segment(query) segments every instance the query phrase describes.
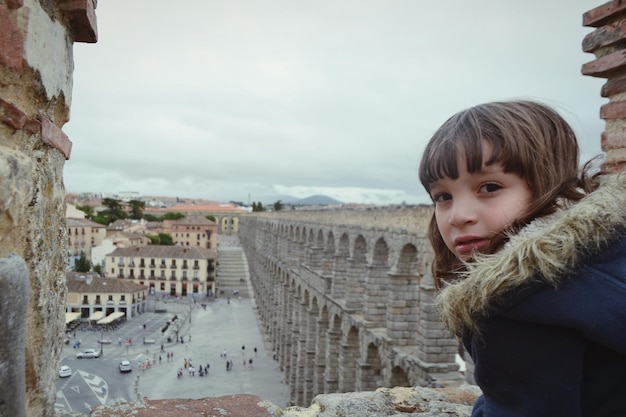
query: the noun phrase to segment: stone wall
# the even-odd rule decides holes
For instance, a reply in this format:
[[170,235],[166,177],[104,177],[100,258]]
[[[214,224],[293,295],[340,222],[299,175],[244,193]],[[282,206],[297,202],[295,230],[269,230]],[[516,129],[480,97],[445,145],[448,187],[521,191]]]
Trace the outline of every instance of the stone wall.
[[62,337],[64,331],[65,273],[68,240],[65,224],[65,190],[63,184],[63,163],[70,157],[71,143],[61,128],[68,121],[72,94],[73,57],[72,52],[73,42],[96,42],[94,1],[2,0],[0,4],[0,286],[3,290],[0,295],[0,310],[2,314],[0,357],[2,384],[0,391],[0,416],[53,416]]
[[260,316],[290,388],[291,400],[297,405],[307,405],[317,394],[339,392],[368,391],[383,386],[456,386],[464,382],[454,358],[458,350],[457,342],[445,327],[433,306],[434,282],[431,272],[432,252],[424,229],[432,214],[431,207],[403,206],[345,210],[294,211],[242,215],[239,236],[247,258]]

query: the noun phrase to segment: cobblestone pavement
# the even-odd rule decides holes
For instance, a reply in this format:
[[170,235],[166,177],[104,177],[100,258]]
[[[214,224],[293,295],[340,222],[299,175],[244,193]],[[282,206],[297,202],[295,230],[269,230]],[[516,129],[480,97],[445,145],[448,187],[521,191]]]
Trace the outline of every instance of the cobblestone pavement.
[[[157,302],[157,308],[167,310],[162,313],[147,312],[131,319],[117,329],[104,333],[97,331],[77,331],[70,344],[64,346],[63,356],[74,356],[78,350],[71,345],[77,339],[83,340],[81,348],[97,348],[99,338],[110,339],[112,343],[103,345],[105,358],[129,359],[133,366],[133,381],[139,376],[136,395],[153,399],[216,397],[226,395],[243,393],[256,395],[281,407],[288,406],[290,388],[283,382],[284,377],[260,330],[256,314],[256,306],[253,298],[229,299],[224,298],[208,299],[204,307],[200,301],[191,304],[186,300],[179,301]],[[184,366],[184,358],[191,359],[192,364],[196,367],[209,365],[209,375],[200,377],[197,369],[194,376]],[[178,343],[171,326],[164,334],[161,330],[174,315],[178,316]],[[142,370],[138,364],[150,360],[150,368]],[[232,370],[226,371],[226,361],[233,361]],[[173,360],[167,360],[168,353],[173,353]],[[180,368],[183,372],[180,378],[176,375]],[[128,338],[132,338],[132,345],[125,343]],[[181,335],[185,343],[180,343]]]

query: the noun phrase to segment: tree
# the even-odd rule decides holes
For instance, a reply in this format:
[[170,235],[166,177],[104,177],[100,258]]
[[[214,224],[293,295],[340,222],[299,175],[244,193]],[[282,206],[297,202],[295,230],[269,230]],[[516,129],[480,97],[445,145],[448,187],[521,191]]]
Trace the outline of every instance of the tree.
[[160,239],[158,235],[147,235],[147,237],[150,241],[149,245],[160,245]]
[[84,212],[87,218],[91,220],[94,217],[95,213],[94,207],[93,207],[89,205],[77,205],[76,208]]
[[208,220],[212,220],[210,221],[216,222],[216,220],[215,216],[211,215],[207,215],[206,217]]
[[98,217],[102,216],[106,221],[104,222],[98,221],[98,223],[105,224],[107,225],[119,219],[125,219],[128,217],[126,212],[124,211],[120,200],[113,199],[109,198],[104,198],[101,203],[108,209],[98,213]]
[[76,272],[88,272],[90,271],[92,266],[91,262],[87,259],[85,253],[83,252],[80,257],[75,261],[74,268]]
[[174,245],[173,239],[172,239],[171,235],[170,235],[166,233],[159,233],[158,235],[160,242],[159,244],[162,245]]
[[283,209],[284,207],[282,200],[277,200],[273,205],[274,212],[275,211],[279,211]]
[[102,266],[99,264],[95,264],[97,265],[93,265],[93,268],[94,272],[98,273],[101,277],[105,277],[104,276],[102,269]]
[[179,212],[168,212],[162,216],[162,220],[179,220],[186,217],[185,216],[185,215]]
[[265,210],[261,202],[255,203],[253,201],[252,207],[252,211],[255,212],[260,212]]
[[137,200],[132,200],[127,204],[129,205],[131,209],[131,213],[130,218],[132,219],[139,220],[143,218],[143,213],[145,209],[145,202]]

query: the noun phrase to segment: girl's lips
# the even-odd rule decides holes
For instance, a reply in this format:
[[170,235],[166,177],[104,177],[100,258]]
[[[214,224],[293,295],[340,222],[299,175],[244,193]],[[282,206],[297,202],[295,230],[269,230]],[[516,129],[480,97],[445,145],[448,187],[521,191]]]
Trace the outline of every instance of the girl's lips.
[[462,255],[466,255],[470,254],[474,251],[480,252],[487,248],[490,242],[489,239],[479,238],[473,239],[466,239],[460,240],[460,239],[455,242],[455,247],[458,253]]

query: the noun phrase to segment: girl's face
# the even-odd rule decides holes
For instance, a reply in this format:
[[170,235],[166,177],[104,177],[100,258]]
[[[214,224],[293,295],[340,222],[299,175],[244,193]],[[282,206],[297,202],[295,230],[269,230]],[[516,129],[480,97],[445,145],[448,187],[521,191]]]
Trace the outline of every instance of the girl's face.
[[[489,166],[483,165],[480,171],[468,173],[463,153],[459,152],[457,159],[459,177],[455,179],[445,177],[433,183],[430,188],[430,193],[435,205],[435,217],[438,229],[446,245],[459,259],[466,261],[470,259],[473,251],[483,252],[489,245],[492,238],[524,214],[531,201],[531,192],[525,180],[515,173],[505,173],[501,164],[495,163]],[[489,160],[493,148],[488,142],[482,141],[483,161]]]

